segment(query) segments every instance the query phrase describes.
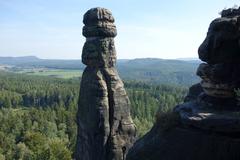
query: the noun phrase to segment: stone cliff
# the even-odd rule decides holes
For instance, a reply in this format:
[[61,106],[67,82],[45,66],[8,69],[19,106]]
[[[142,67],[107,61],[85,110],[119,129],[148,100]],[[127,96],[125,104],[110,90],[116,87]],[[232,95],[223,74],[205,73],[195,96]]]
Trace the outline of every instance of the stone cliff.
[[240,8],[236,9],[227,9],[222,11],[221,16],[211,22],[206,38],[200,46],[198,51],[199,57],[204,63],[200,64],[196,74],[203,80],[199,83],[191,87],[184,103],[175,107],[174,111],[166,116],[159,116],[153,128],[142,138],[137,141],[128,153],[127,160],[215,160],[240,160],[240,154],[239,150],[240,146],[240,117],[239,94],[236,94],[236,90],[240,88]]
[[135,140],[136,130],[130,115],[130,103],[122,82],[115,67],[116,59],[116,54],[114,42],[114,38],[117,34],[116,26],[114,24],[114,18],[109,10],[102,8],[94,8],[89,10],[85,13],[83,22],[85,25],[82,32],[86,39],[82,52],[82,62],[87,66],[83,72],[80,91],[79,102],[77,117],[78,130],[76,150],[76,160],[124,160],[129,149]]

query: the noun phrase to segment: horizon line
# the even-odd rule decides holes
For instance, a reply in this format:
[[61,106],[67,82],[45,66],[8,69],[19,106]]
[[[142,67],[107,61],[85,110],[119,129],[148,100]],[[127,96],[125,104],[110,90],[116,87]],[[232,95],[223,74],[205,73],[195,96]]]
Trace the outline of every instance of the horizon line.
[[[152,57],[137,57],[133,58],[118,58],[116,59],[123,60],[127,60],[142,59],[156,59],[171,60],[189,60],[187,59],[191,60],[192,59],[201,60],[197,57],[184,57],[172,58],[168,58]],[[38,56],[32,55],[27,55],[23,56],[0,56],[0,58],[18,58],[31,57],[44,60],[81,60],[81,58],[73,58],[69,59],[59,58],[43,58]]]

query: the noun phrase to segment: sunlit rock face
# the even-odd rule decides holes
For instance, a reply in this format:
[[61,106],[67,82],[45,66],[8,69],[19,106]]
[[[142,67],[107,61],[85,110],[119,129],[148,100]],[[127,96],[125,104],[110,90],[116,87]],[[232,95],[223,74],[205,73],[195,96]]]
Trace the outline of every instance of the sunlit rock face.
[[78,129],[76,149],[75,158],[78,160],[124,160],[129,149],[135,140],[136,132],[135,126],[130,115],[130,102],[126,93],[123,82],[121,80],[115,67],[116,59],[116,52],[114,42],[114,37],[118,34],[114,22],[114,18],[109,10],[102,8],[92,8],[85,13],[83,21],[85,25],[83,28],[83,34],[86,38],[86,41],[83,47],[82,54],[82,62],[87,66],[84,71],[82,76],[79,99],[77,118]]
[[210,25],[206,38],[200,46],[198,51],[199,57],[204,63],[200,64],[196,74],[203,80],[201,82],[190,87],[189,92],[183,103],[175,107],[173,112],[164,116],[159,116],[153,128],[142,138],[135,143],[128,153],[127,160],[204,160],[239,160],[240,158],[240,106],[238,102],[240,99],[234,91],[240,87],[240,8],[236,9],[231,9],[223,10],[220,18],[215,19]]

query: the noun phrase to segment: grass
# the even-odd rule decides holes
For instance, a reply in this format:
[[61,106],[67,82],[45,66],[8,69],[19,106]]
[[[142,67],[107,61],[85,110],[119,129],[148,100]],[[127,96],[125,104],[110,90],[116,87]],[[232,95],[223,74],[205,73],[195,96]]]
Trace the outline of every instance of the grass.
[[47,69],[43,68],[45,69],[23,69],[19,71],[12,71],[16,73],[21,73],[29,75],[30,75],[47,76],[59,78],[69,79],[72,78],[80,77],[82,75],[82,71],[80,70],[74,70],[58,69]]

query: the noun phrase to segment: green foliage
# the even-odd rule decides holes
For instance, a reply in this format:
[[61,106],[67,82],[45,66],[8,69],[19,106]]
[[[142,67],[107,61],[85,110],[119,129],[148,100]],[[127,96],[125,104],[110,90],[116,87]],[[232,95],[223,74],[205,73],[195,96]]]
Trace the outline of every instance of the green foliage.
[[54,139],[52,140],[51,140],[49,144],[50,156],[50,160],[71,160],[71,152],[67,149],[66,144],[62,141],[58,139]]
[[4,155],[0,153],[0,160],[5,160],[5,156]]
[[179,87],[166,85],[146,85],[145,83],[135,82],[126,82],[125,85],[127,89],[128,93],[131,103],[131,110],[133,119],[137,127],[138,131],[138,136],[141,136],[145,134],[152,126],[155,121],[157,111],[159,113],[167,113],[173,109],[177,104],[182,103],[184,96],[186,93],[187,89],[183,87]]
[[17,144],[16,146],[14,158],[15,159],[25,160],[29,160],[33,159],[34,154],[33,153],[24,143],[21,142]]
[[[79,88],[79,80],[68,79],[69,80],[50,77],[32,76],[0,72],[0,155],[0,159],[13,160],[13,159],[20,160],[66,160],[70,159],[75,147],[77,130],[76,119],[77,107]],[[157,111],[161,109],[160,115],[165,121],[169,121],[168,116],[163,115],[173,108],[177,104],[182,102],[183,97],[186,93],[186,88],[176,86],[162,85],[151,85],[134,81],[127,81],[125,84],[131,103],[131,113],[138,130],[138,136],[144,135],[152,126],[155,121]]]
[[239,88],[234,90],[237,97],[240,97],[240,89]]
[[237,104],[240,105],[240,89],[238,88],[234,90],[235,92],[236,97],[237,101]]
[[[68,130],[68,127],[66,126],[67,122],[59,123],[55,122],[58,117],[50,117],[56,115],[55,110],[51,109],[37,109],[32,107],[30,108],[25,108],[13,109],[9,108],[0,110],[0,121],[1,119],[0,128],[0,152],[8,159],[35,159],[33,160],[44,159],[58,159],[60,152],[57,156],[56,151],[60,151],[66,155],[64,156],[62,155],[60,156],[66,159],[70,159],[72,152],[70,146],[74,146],[76,142],[70,141],[73,138],[68,138],[70,135],[76,137],[76,130],[75,117],[67,118],[62,118],[64,119],[73,120],[72,124],[74,124],[74,129]],[[69,116],[67,111],[65,110],[66,114],[63,116]]]

